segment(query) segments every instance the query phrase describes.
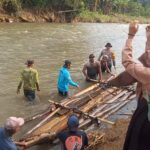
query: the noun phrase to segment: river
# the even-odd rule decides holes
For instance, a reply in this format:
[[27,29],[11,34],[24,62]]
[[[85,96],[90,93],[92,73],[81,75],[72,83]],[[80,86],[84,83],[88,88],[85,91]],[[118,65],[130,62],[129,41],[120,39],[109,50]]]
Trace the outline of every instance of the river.
[[[124,24],[108,24],[92,23],[64,24],[34,24],[14,23],[11,24],[0,24],[0,91],[0,125],[2,126],[6,118],[10,116],[19,116],[26,117],[41,111],[45,109],[48,104],[47,100],[50,99],[57,100],[61,99],[57,95],[57,77],[59,68],[62,66],[65,59],[68,59],[72,61],[72,65],[71,72],[73,80],[78,82],[82,88],[86,86],[83,76],[81,71],[84,63],[88,61],[88,54],[93,53],[98,57],[101,50],[107,42],[111,42],[114,50],[116,54],[117,66],[117,73],[124,69],[121,64],[121,51],[125,42],[125,38],[127,37],[128,29],[128,25]],[[19,74],[21,70],[25,67],[25,63],[28,58],[34,59],[35,63],[35,67],[39,73],[40,83],[40,87],[41,91],[37,93],[40,99],[40,103],[35,105],[29,106],[27,104],[24,100],[22,91],[19,96],[16,94],[16,90],[19,80]],[[145,47],[145,25],[141,25],[141,26],[137,35],[134,42],[134,55],[137,59],[143,51]],[[77,92],[77,90],[71,87],[71,94]],[[46,150],[49,148],[41,148]]]

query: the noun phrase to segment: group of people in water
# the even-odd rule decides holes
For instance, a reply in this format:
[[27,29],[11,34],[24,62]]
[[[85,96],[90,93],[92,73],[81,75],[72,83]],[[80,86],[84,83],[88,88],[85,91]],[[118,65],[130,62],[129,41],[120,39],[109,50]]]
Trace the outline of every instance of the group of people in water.
[[[124,48],[122,52],[122,63],[125,69],[125,71],[121,73],[115,78],[110,80],[106,83],[108,88],[110,86],[115,86],[117,87],[130,85],[137,82],[137,98],[138,104],[137,108],[132,117],[127,133],[124,145],[123,150],[150,150],[150,141],[149,143],[150,135],[150,77],[149,79],[150,73],[150,24],[146,28],[146,37],[147,39],[145,51],[139,58],[140,63],[134,62],[132,54],[133,49],[132,46],[132,42],[138,29],[139,25],[137,21],[133,21],[135,22],[130,23],[128,37]],[[86,63],[83,68],[83,73],[87,82],[93,82],[102,80],[102,72],[106,72],[112,75],[112,64],[116,70],[115,56],[110,42],[105,45],[106,48],[101,52],[97,62],[93,59],[95,58],[94,54],[89,54],[89,62]],[[62,143],[63,149],[68,150],[83,150],[88,144],[88,140],[87,136],[85,132],[78,129],[79,125],[79,118],[74,114],[69,117],[68,122],[68,131],[64,131],[57,135]],[[39,84],[38,74],[37,70],[33,68],[34,60],[27,60],[27,67],[21,73],[21,80],[19,84],[17,89],[17,93],[19,93],[22,85],[23,84],[24,95],[29,101],[33,101],[35,98],[35,92],[36,90],[40,91]],[[23,118],[10,117],[6,121],[3,128],[0,128],[0,149],[4,150],[8,149],[12,150],[16,150],[15,144],[11,141],[10,137],[19,130],[19,129],[24,123]],[[69,70],[71,67],[71,61],[65,60],[63,67],[59,70],[57,89],[58,87],[58,93],[62,96],[68,96],[69,89],[69,85],[79,87],[79,85],[71,79],[71,76]]]
[[[108,42],[105,46],[105,47],[104,51],[103,49],[97,61],[96,62],[94,54],[90,54],[89,57],[89,61],[83,66],[83,70],[82,71],[85,78],[87,82],[98,82],[102,80],[102,73],[106,72],[111,74],[112,75],[113,75],[111,71],[112,69],[112,63],[115,69],[116,68],[115,63],[115,55],[112,49],[112,45],[109,43]],[[69,92],[69,85],[79,88],[79,85],[71,79],[71,76],[69,70],[71,67],[71,61],[69,60],[65,60],[63,67],[61,68],[59,72],[57,88],[58,88],[58,93],[62,96],[67,96]]]
[[[90,54],[89,57],[89,62],[86,63],[83,68],[83,73],[85,77],[86,81],[92,82],[100,80],[99,81],[103,80],[102,79],[102,73],[105,72],[109,73],[112,75],[113,75],[111,72],[112,65],[112,63],[115,69],[115,57],[114,53],[112,49],[111,50],[112,46],[110,43],[108,43],[104,46],[107,47],[103,50],[102,51],[98,59],[98,61],[95,60],[95,58],[94,54]],[[27,60],[26,64],[27,66],[21,73],[20,77],[21,79],[18,86],[17,91],[17,93],[19,93],[23,83],[23,87],[24,95],[30,102],[34,101],[35,97],[35,90],[40,91],[39,84],[38,73],[36,69],[34,69],[33,64],[34,66],[34,61],[32,60]],[[71,62],[70,60],[65,60],[63,67],[61,68],[59,72],[57,86],[59,95],[64,96],[68,96],[69,90],[69,85],[80,88],[79,87],[79,85],[75,82],[72,79],[70,74]]]

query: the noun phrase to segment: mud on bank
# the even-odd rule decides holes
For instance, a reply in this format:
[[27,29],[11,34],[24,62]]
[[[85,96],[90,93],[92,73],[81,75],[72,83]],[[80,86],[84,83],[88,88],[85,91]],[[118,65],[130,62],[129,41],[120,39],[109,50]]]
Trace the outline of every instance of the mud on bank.
[[62,11],[56,12],[45,10],[46,11],[34,10],[23,10],[19,12],[16,14],[9,14],[5,12],[2,10],[0,10],[0,22],[6,22],[10,23],[15,22],[20,22],[39,23],[43,23],[47,22],[52,23],[75,23],[80,22],[99,23],[128,23],[134,20],[139,20],[140,23],[148,23],[150,22],[150,18],[143,17],[139,16],[140,17],[131,16],[120,14],[104,15],[100,14],[97,12],[85,12],[87,11],[80,12],[68,10],[69,11]]
[[[111,128],[107,128],[104,132],[105,134],[102,140],[90,149],[93,150],[91,149],[98,150],[122,150],[123,148],[124,141],[125,139],[128,126],[130,119],[125,120],[123,119],[119,120],[118,120],[115,125]],[[97,131],[96,131],[94,132],[99,132]]]

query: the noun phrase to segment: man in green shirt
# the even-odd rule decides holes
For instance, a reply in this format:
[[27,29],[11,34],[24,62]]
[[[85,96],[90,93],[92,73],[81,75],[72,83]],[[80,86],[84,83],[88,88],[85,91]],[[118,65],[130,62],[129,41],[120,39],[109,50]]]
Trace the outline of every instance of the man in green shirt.
[[17,90],[17,94],[21,93],[20,92],[20,90],[23,83],[24,96],[30,101],[33,101],[35,98],[35,91],[37,88],[37,91],[40,91],[39,84],[38,73],[36,69],[33,69],[34,61],[32,60],[27,60],[26,64],[27,66],[28,67],[24,69],[21,73],[21,79],[18,86]]

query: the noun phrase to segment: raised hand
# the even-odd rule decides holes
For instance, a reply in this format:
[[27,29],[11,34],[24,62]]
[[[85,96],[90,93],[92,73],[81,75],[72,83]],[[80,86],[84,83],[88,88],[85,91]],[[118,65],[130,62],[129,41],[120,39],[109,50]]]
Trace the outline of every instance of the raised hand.
[[139,22],[136,20],[134,21],[129,24],[129,31],[128,35],[130,36],[134,36],[137,32],[139,27]]

